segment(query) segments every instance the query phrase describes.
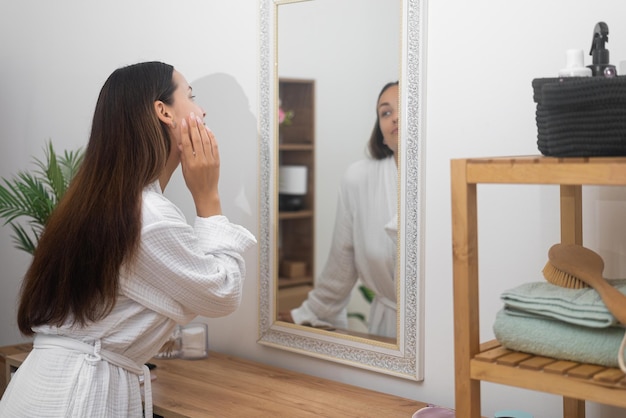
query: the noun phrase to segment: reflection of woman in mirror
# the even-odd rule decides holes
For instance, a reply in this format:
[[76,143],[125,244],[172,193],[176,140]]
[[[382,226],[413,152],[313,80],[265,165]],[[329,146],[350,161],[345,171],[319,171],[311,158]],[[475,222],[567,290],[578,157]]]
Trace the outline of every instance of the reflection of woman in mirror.
[[370,310],[368,329],[370,334],[395,338],[397,324],[395,275],[396,271],[397,194],[398,106],[398,82],[392,82],[384,86],[378,97],[376,109],[377,119],[368,144],[369,158],[354,163],[347,170],[341,183],[333,237],[329,256],[321,274],[317,279],[314,288],[300,307],[279,314],[279,320],[321,327],[333,327],[347,329],[348,325],[346,307],[350,299],[351,292],[358,279],[375,294]]

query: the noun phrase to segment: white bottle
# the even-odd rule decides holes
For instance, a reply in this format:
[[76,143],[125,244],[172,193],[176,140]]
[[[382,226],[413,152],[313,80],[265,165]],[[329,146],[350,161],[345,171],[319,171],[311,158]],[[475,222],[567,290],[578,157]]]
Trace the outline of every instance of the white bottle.
[[592,70],[589,68],[584,66],[584,55],[583,50],[579,49],[570,49],[566,51],[566,58],[567,60],[566,67],[562,69],[558,72],[559,77],[592,77]]

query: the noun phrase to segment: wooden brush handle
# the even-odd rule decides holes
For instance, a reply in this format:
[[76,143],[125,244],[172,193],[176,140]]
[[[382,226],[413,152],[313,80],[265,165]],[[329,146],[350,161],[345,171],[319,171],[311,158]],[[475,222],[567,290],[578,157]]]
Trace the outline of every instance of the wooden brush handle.
[[611,313],[621,324],[626,325],[626,295],[623,294],[610,284],[603,276],[604,263],[600,255],[589,249],[580,245],[574,244],[565,244],[559,243],[552,246],[549,251],[549,255],[550,263],[559,270],[584,282],[593,288],[598,292],[607,308]]
[[626,295],[622,294],[622,293],[605,280],[594,280],[591,284],[601,297],[604,303],[613,316],[622,324],[626,325]]

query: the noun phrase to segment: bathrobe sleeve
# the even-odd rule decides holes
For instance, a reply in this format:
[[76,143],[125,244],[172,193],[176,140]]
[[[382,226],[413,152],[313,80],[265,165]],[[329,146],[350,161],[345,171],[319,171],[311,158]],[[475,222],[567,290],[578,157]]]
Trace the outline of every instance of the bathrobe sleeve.
[[327,261],[321,274],[317,277],[314,288],[300,307],[290,311],[295,323],[302,324],[309,324],[313,326],[332,326],[342,328],[347,328],[347,317],[346,306],[350,300],[351,291],[357,280],[357,271],[355,261],[353,238],[353,215],[350,202],[349,183],[343,180],[339,195],[331,247]]
[[371,306],[369,318],[369,331],[374,334],[390,336],[395,335],[396,327],[395,286],[395,273],[397,221],[397,169],[393,157],[381,160],[362,160],[351,165],[346,172],[340,187],[334,230],[330,249],[326,264],[315,282],[314,288],[300,307],[290,311],[295,323],[309,323],[314,326],[329,325],[340,328],[347,328],[347,306],[358,278],[377,295]]
[[187,223],[181,211],[158,191],[149,190],[144,193],[142,213],[143,219],[141,242],[137,256],[122,280],[122,291],[128,297],[180,323],[187,323],[196,316],[219,317],[232,313],[240,304],[245,273],[245,265],[242,253],[256,242],[254,236],[243,227],[230,223],[225,216],[215,216],[207,218],[196,217],[193,227]]
[[[362,160],[351,165],[346,172],[341,183],[331,247],[326,264],[315,282],[315,287],[301,306],[290,312],[297,324],[308,323],[314,326],[329,325],[341,328],[348,328],[346,307],[350,299],[352,290],[358,279],[375,292],[378,298],[390,301],[387,305],[395,305],[395,257],[396,249],[395,240],[390,237],[390,229],[394,228],[397,211],[396,206],[397,194],[397,169],[393,157],[382,160]],[[383,316],[392,317],[395,325],[395,307],[390,307],[391,313],[387,315],[376,313],[376,322],[381,321]],[[379,323],[372,323],[371,332],[379,334],[388,332],[381,332]],[[384,308],[378,302],[371,306],[376,311]]]

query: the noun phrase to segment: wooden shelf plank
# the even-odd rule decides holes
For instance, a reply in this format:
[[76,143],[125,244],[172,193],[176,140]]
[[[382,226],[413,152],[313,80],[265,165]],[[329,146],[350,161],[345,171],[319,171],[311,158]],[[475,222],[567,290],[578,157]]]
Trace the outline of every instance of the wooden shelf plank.
[[304,276],[306,277],[290,278],[278,277],[278,285],[279,289],[303,285],[313,285],[313,278],[310,276]]
[[618,383],[625,378],[625,374],[621,370],[617,369],[607,369],[603,371],[596,374],[593,378],[595,381],[613,383]]
[[314,149],[314,145],[312,144],[307,144],[301,143],[303,144],[280,144],[279,146],[279,150],[282,151],[313,151]]
[[601,366],[585,364],[576,367],[568,371],[568,375],[574,377],[589,379],[593,377],[593,376],[601,371],[607,369]]
[[301,219],[312,218],[313,216],[313,211],[311,210],[301,210],[299,211],[283,211],[279,212],[279,219],[282,220],[297,219]]
[[555,359],[539,356],[535,356],[531,358],[524,361],[519,364],[519,367],[526,369],[535,370],[540,370],[556,361]]
[[514,352],[504,356],[497,359],[497,363],[510,366],[515,366],[519,365],[523,361],[529,359],[533,356],[532,355],[525,353]]
[[473,184],[478,183],[495,184],[542,184],[565,185],[626,185],[626,158],[611,157],[577,158],[560,158],[537,156],[529,156],[527,157],[512,157],[472,159],[467,160],[467,182]]
[[544,371],[555,374],[565,374],[569,370],[574,368],[578,366],[579,364],[575,362],[559,360],[554,363],[550,364],[544,368]]
[[544,392],[576,399],[583,397],[587,400],[626,408],[626,391],[624,387],[618,384],[599,384],[592,379],[578,378],[565,374],[546,373],[539,371],[510,366],[498,363],[488,363],[484,361],[471,360],[470,365],[472,379],[507,385],[527,389]]
[[477,360],[491,362],[495,361],[499,358],[509,354],[513,352],[503,347],[497,347],[488,351],[484,351],[475,356],[476,361]]

